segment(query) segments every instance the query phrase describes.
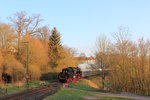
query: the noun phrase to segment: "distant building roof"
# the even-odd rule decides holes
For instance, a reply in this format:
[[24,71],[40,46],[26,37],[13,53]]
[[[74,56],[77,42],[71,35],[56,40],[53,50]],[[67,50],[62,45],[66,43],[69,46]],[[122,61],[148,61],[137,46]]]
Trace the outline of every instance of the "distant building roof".
[[92,56],[88,57],[73,57],[73,59],[82,60],[94,60],[96,59]]

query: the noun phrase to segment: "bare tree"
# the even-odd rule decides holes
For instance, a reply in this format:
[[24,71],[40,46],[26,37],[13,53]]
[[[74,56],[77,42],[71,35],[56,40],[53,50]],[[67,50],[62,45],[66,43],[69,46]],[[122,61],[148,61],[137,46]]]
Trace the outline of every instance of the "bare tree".
[[50,33],[50,28],[49,30],[48,26],[44,26],[42,27],[37,30],[39,34],[37,34],[37,37],[41,38],[44,42],[45,41],[49,39]]
[[148,55],[148,51],[149,47],[150,46],[149,41],[145,41],[144,38],[140,38],[142,39],[139,39],[139,45],[138,43],[139,49],[139,54],[141,62],[141,70],[144,75],[145,70],[144,72],[145,67],[144,69],[145,65],[144,66],[145,62],[145,61]]
[[97,49],[96,56],[98,63],[99,61],[102,68],[104,64],[106,68],[106,63],[104,63],[108,60],[105,60],[109,58],[105,56],[108,56],[110,52],[111,43],[109,39],[107,39],[107,37],[103,35],[102,37],[101,35],[97,41],[96,45]]
[[113,32],[112,36],[113,34],[113,36],[116,40],[116,44],[117,48],[120,52],[121,53],[125,53],[123,54],[127,53],[126,49],[127,51],[127,47],[130,41],[129,42],[130,38],[130,34],[131,36],[129,28],[127,27],[120,26],[118,29],[118,32]]
[[113,81],[115,81],[114,84],[115,82],[114,86],[119,90],[123,90],[126,89],[127,84],[129,77],[129,73],[127,74],[128,71],[130,66],[129,66],[128,62],[129,64],[128,60],[129,48],[130,46],[129,45],[131,44],[130,39],[130,31],[128,27],[126,27],[120,26],[118,29],[118,31],[113,33],[114,34],[112,34],[116,41],[115,46],[115,52],[117,55],[117,57],[114,57],[115,59],[118,58],[113,69],[114,73],[113,71]]
[[110,50],[109,52],[110,48],[110,44],[111,44],[110,40],[108,40],[106,36],[102,35],[104,36],[100,36],[100,37],[97,41],[96,45],[97,49],[96,55],[96,59],[98,63],[102,69],[102,86],[105,91],[105,83],[104,85],[105,78],[105,74],[104,70],[109,67],[109,56]]
[[22,36],[25,35],[34,35],[39,31],[37,30],[39,27],[39,25],[42,20],[40,19],[40,15],[37,15],[27,16],[27,13],[22,11],[23,12],[17,12],[16,15],[15,13],[13,17],[9,17],[10,20],[18,36],[18,55],[20,55],[20,41]]

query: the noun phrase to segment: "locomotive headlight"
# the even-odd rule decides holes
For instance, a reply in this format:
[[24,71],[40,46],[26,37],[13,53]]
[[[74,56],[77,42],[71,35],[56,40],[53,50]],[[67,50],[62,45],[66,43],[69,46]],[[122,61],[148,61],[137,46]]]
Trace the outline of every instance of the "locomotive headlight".
[[75,78],[75,76],[72,77]]

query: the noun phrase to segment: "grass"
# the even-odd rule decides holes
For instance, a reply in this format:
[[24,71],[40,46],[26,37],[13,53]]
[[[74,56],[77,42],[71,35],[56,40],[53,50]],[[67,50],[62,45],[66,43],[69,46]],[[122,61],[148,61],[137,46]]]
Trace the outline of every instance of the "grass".
[[116,97],[104,97],[97,100],[136,100],[134,99],[124,98]]
[[77,81],[73,82],[68,86],[71,88],[73,88],[85,90],[97,90],[101,89],[101,85],[100,81],[96,78],[92,79],[90,79],[86,80],[88,79],[84,79]]
[[[29,84],[30,85],[24,84],[20,86],[19,84],[17,85],[11,84],[7,84],[3,87],[0,87],[0,96],[4,96],[3,95],[15,92],[21,91],[26,89],[29,88],[37,87],[41,85],[41,83],[50,83],[51,81],[45,81],[47,82],[43,81],[39,81],[33,80],[35,81],[30,81]],[[53,82],[54,81],[52,81],[52,82]]]
[[92,95],[93,93],[82,91],[73,90],[65,89],[61,88],[63,89],[60,90],[55,94],[44,99],[45,100],[82,100],[82,97],[88,95]]
[[[93,77],[86,79],[78,80],[80,81],[71,84],[70,87],[73,88],[87,90],[102,90],[102,81],[101,77],[97,76],[98,77]],[[110,89],[111,83],[109,80],[109,77],[107,77],[104,83],[106,88],[108,89],[109,87]]]
[[75,84],[74,83],[69,86],[71,88],[73,88],[85,90],[97,90],[97,88],[94,88],[85,83],[81,82]]
[[[73,90],[65,89],[63,88],[60,90],[55,94],[51,96],[46,97],[44,100],[83,100],[83,97],[89,95],[94,95],[95,93],[85,91]],[[96,100],[136,100],[134,99],[122,98],[118,97],[103,97],[99,99]]]

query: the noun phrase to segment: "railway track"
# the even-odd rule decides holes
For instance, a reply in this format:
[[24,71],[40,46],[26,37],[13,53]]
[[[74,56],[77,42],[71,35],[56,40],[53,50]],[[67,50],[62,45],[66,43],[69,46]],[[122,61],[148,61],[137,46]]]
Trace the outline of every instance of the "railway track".
[[28,89],[21,92],[11,94],[1,97],[0,96],[0,100],[41,100],[45,97],[49,95],[51,95],[57,92],[57,90],[64,84],[57,83],[53,83],[51,84],[47,84],[44,86],[42,86],[35,88]]
[[[68,87],[69,83],[61,83],[55,82],[57,83],[45,84],[42,86],[34,88],[27,89],[21,92],[14,93],[6,95],[2,97],[0,97],[0,100],[43,100],[44,97],[51,95],[57,92],[60,88],[61,87]],[[92,77],[96,77],[98,75],[96,75],[92,76],[84,77],[87,79]]]

